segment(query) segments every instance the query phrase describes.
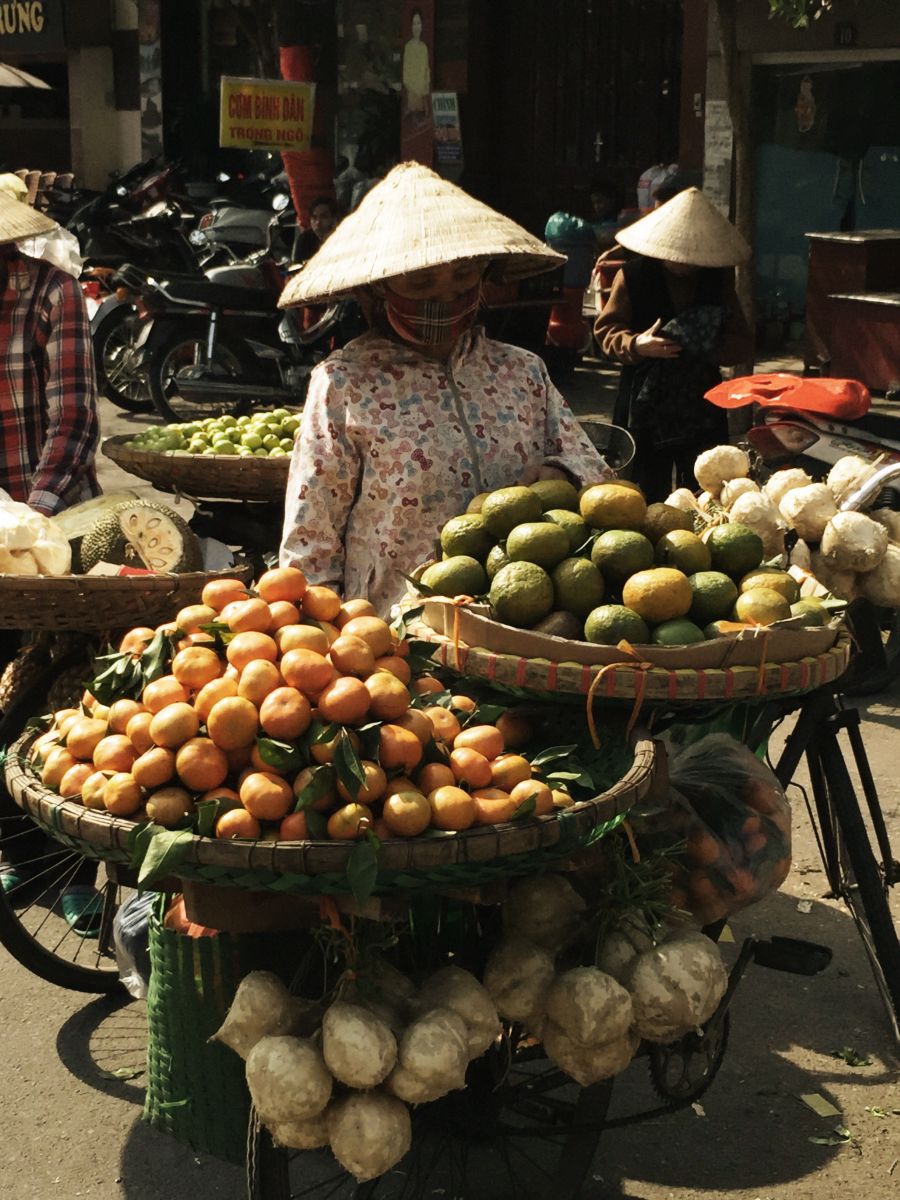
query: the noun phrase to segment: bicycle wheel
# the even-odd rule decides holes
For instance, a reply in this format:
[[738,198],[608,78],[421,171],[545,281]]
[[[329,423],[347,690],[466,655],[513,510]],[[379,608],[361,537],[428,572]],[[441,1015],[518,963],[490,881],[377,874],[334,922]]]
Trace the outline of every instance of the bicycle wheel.
[[521,1200],[574,1200],[580,1193],[606,1118],[612,1080],[583,1090],[544,1058],[538,1047],[512,1053],[510,1039],[471,1065],[465,1090],[413,1110],[413,1148],[395,1168],[378,1178],[360,1186],[327,1151],[294,1151],[277,1147],[255,1113],[251,1117],[248,1151],[248,1200],[417,1200],[426,1195],[466,1196],[466,1200],[494,1200],[498,1196],[515,1196]]
[[889,882],[884,870],[875,857],[849,772],[836,736],[833,732],[823,737],[817,751],[821,764],[824,789],[818,789],[816,798],[820,821],[831,826],[836,847],[836,860],[829,870],[829,878],[834,891],[847,903],[861,936],[879,992],[883,1000],[895,1039],[900,1043],[900,942],[890,909],[888,897]]
[[[89,886],[96,877],[96,867],[84,855],[50,839],[13,801],[0,778],[0,860],[20,868],[24,881],[7,891],[0,889],[0,942],[25,968],[49,982],[74,990],[95,993],[108,993],[120,986],[112,948],[112,920],[122,898],[120,886],[109,882],[102,885],[99,899],[91,902],[91,914],[96,913],[97,937],[83,937],[70,927],[60,908],[62,892],[74,884]],[[85,650],[81,646],[35,675],[18,693],[0,720],[0,747],[8,746],[17,738],[58,681],[67,675]]]

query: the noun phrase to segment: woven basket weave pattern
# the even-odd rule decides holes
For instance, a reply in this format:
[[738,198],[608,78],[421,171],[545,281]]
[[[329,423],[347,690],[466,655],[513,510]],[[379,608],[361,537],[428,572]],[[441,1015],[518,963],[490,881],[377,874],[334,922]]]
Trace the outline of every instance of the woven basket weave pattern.
[[[635,743],[633,765],[625,776],[600,796],[553,815],[496,826],[484,826],[435,838],[393,839],[384,842],[379,851],[378,891],[454,884],[474,884],[528,872],[541,863],[588,845],[616,826],[652,785],[658,757],[654,743],[644,737]],[[346,870],[353,842],[266,842],[232,841],[195,837],[185,860],[173,870],[178,875],[232,887],[306,893],[350,892]],[[129,860],[128,841],[136,823],[87,809],[44,788],[26,766],[26,754],[35,735],[32,731],[12,746],[5,766],[6,784],[17,804],[57,839],[76,847],[85,846],[91,856],[119,862]]]
[[597,674],[604,673],[595,694],[596,700],[633,700],[640,694],[647,703],[684,704],[702,702],[723,702],[792,693],[800,694],[833,682],[848,668],[852,642],[844,631],[832,649],[823,654],[790,662],[716,669],[669,669],[658,667],[646,669],[624,662],[611,668],[520,657],[465,645],[456,646],[444,637],[417,626],[416,636],[437,644],[434,663],[473,678],[543,693],[588,693]]
[[102,452],[124,470],[151,483],[160,491],[204,497],[268,501],[281,501],[284,496],[290,464],[290,457],[261,458],[226,455],[200,455],[166,451],[151,451],[132,446],[130,435],[107,438],[102,445]]
[[249,968],[242,963],[242,951],[247,940],[220,933],[214,937],[190,938],[166,929],[155,918],[150,924],[150,954],[152,970],[148,996],[148,1050],[147,1083],[143,1120],[201,1152],[241,1165],[244,1161],[250,1105],[242,1060],[226,1046],[207,1041],[223,1022],[240,980]]
[[0,630],[48,630],[59,632],[68,630],[86,633],[126,629],[130,625],[155,625],[171,619],[180,608],[198,602],[204,585],[214,578],[238,578],[248,584],[252,578],[252,568],[248,563],[217,572],[195,572],[140,576],[22,576],[0,575]]

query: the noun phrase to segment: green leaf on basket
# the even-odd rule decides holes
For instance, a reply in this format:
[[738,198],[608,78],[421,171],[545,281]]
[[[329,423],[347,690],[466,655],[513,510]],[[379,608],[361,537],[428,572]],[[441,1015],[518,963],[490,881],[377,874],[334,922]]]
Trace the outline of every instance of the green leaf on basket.
[[594,781],[589,773],[583,769],[575,771],[556,771],[549,773],[544,777],[549,786],[553,787],[560,784],[574,783],[589,790],[595,790]]
[[147,849],[154,835],[164,828],[151,822],[146,822],[135,826],[129,833],[126,845],[131,858],[131,865],[133,869],[139,869]]
[[358,842],[350,852],[347,862],[346,872],[352,893],[359,903],[368,899],[374,889],[378,876],[377,838],[373,841],[367,840]]
[[421,762],[422,766],[432,763],[438,763],[444,765],[448,765],[450,751],[444,744],[433,738],[424,744]]
[[39,729],[48,730],[53,721],[53,713],[31,717],[25,724],[24,731],[28,731],[34,729]]
[[143,687],[143,676],[139,661],[127,652],[98,659],[97,663],[108,662],[106,668],[87,684],[87,689],[101,704],[110,705],[117,699],[125,697],[138,697]]
[[[306,785],[297,795],[297,799],[293,812],[307,810],[325,795],[334,790],[335,782],[335,769],[330,765],[323,764],[311,769],[309,781]],[[308,825],[311,814],[308,813]]]
[[215,825],[219,815],[220,807],[220,801],[215,798],[203,801],[196,806],[196,831],[199,836],[210,837],[214,836]]
[[271,738],[262,737],[257,739],[256,745],[259,756],[266,764],[275,768],[280,771],[297,771],[305,764],[305,758],[301,751],[291,743],[276,740]]
[[333,722],[325,724],[321,722],[314,722],[310,729],[309,745],[318,745],[328,743],[334,740],[338,733],[341,727],[337,724]]
[[391,628],[396,634],[398,638],[402,639],[407,636],[408,623],[416,620],[424,612],[424,604],[402,611],[395,621],[391,623]]
[[200,626],[201,630],[213,636],[215,644],[214,647],[217,651],[227,646],[236,635],[226,623],[218,621],[214,621]]
[[530,760],[532,765],[537,767],[544,766],[552,762],[567,758],[579,749],[577,744],[550,747],[542,751]]
[[486,703],[479,703],[475,711],[470,714],[466,714],[467,719],[466,724],[488,724],[493,725],[500,716],[509,709],[509,705],[494,704]]
[[311,808],[306,808],[307,829],[312,840],[327,840],[327,819],[326,815]]
[[138,875],[138,887],[145,887],[166,876],[175,867],[185,859],[194,836],[191,830],[180,830],[158,829],[147,846],[143,858]]
[[181,634],[170,634],[161,629],[146,647],[139,659],[140,669],[145,684],[150,682],[168,673],[175,652],[174,647],[177,642],[181,640]]
[[427,597],[432,597],[441,593],[423,584],[415,578],[403,572],[399,572],[404,580],[408,583],[420,594]]
[[333,760],[338,780],[346,789],[350,796],[355,801],[360,789],[364,785],[366,777],[361,760],[346,730],[342,729],[338,737]]
[[536,807],[537,792],[531,794],[522,801],[511,815],[510,820],[514,821],[526,818],[533,815]]
[[438,648],[437,644],[421,640],[408,640],[409,653],[407,661],[413,675],[420,674],[435,666],[433,658]]
[[380,730],[385,722],[375,721],[359,727],[355,730],[360,739],[360,754],[362,758],[372,761],[377,761],[380,735]]

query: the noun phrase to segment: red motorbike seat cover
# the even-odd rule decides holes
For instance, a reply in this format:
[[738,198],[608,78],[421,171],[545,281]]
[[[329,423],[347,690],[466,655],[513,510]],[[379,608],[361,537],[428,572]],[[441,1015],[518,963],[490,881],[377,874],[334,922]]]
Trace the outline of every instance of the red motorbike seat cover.
[[736,408],[755,403],[768,407],[780,407],[812,412],[847,420],[859,419],[868,412],[870,405],[870,391],[858,380],[820,377],[809,378],[783,373],[762,373],[724,381],[705,393],[705,398],[720,408]]

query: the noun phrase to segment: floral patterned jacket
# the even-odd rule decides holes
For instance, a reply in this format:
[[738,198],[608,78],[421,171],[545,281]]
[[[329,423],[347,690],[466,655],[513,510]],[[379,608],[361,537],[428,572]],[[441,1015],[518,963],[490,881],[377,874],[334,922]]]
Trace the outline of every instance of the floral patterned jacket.
[[550,380],[542,360],[528,351],[489,339],[479,327],[460,339],[447,363],[437,362],[372,330],[356,339],[314,369],[288,479],[281,564],[301,566],[312,583],[327,584],[349,597],[367,597],[383,616],[408,588],[403,576],[431,557],[443,523],[464,510],[475,494],[516,483],[527,468],[550,462],[586,483],[606,476],[605,463]]

